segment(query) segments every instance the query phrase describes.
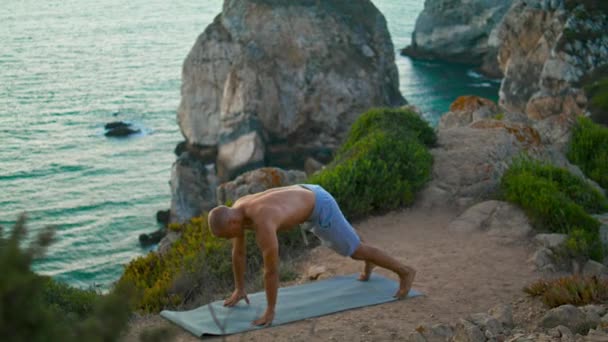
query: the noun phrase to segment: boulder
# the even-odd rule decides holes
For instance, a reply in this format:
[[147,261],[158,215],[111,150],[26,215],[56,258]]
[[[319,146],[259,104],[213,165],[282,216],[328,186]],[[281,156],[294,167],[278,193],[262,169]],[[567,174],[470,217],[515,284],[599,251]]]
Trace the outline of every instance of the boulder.
[[[520,115],[513,113],[507,115],[509,120],[479,119],[464,127],[441,126],[437,132],[438,140],[436,148],[431,149],[434,160],[431,180],[419,195],[418,205],[429,208],[442,205],[452,205],[461,211],[477,202],[496,196],[501,177],[508,168],[511,161],[523,152],[534,158],[565,169],[578,176],[586,178],[577,166],[571,164],[559,148],[545,143],[547,138],[542,136],[530,119],[520,119]],[[588,182],[593,186],[600,188],[593,181]]]
[[442,116],[437,127],[440,129],[447,129],[455,127],[464,127],[475,121],[495,117],[498,113],[498,108],[494,102],[488,99],[475,96],[461,96],[454,101],[450,107],[450,111]]
[[176,222],[181,223],[187,221],[191,218],[199,215],[203,212],[209,210],[215,206],[215,188],[217,184],[213,174],[204,163],[198,159],[191,156],[189,152],[185,152],[176,160],[172,167],[170,184],[172,196],[170,214],[170,223]]
[[516,241],[528,236],[532,230],[529,220],[523,211],[510,203],[492,200],[479,203],[471,207],[449,224],[448,229],[456,231],[465,232],[477,230],[487,231],[490,235],[509,242]]
[[541,327],[549,329],[562,325],[570,329],[574,333],[586,334],[591,327],[591,323],[587,319],[587,315],[576,307],[568,304],[547,311],[540,322]]
[[563,340],[567,340],[572,339],[573,335],[572,331],[567,327],[560,325],[556,327],[548,330],[549,337],[550,336],[555,338],[559,338]]
[[468,232],[482,230],[487,226],[487,222],[502,202],[493,200],[482,202],[471,207],[459,216],[448,225],[448,229],[461,232]]
[[601,305],[588,305],[578,308],[586,315],[586,319],[589,323],[590,327],[596,327],[600,324],[602,316],[606,313],[606,308]]
[[432,175],[432,180],[420,194],[418,204],[423,207],[432,207],[442,205],[454,205],[460,209],[470,206],[474,201],[478,201],[491,196],[498,190],[500,179],[508,167],[511,160],[527,148],[518,138],[515,131],[510,131],[504,128],[480,129],[469,127],[457,127],[450,129],[438,131],[438,146],[431,150],[434,160]]
[[450,341],[454,334],[454,330],[451,326],[442,324],[437,324],[432,326],[422,325],[418,326],[414,332],[409,336],[408,341],[413,342],[421,341],[424,342],[439,342]]
[[217,187],[216,192],[217,204],[220,205],[233,203],[238,199],[243,196],[260,192],[272,188],[296,184],[304,182],[307,178],[305,173],[301,171],[291,170],[285,170],[278,168],[273,168],[267,167],[247,172],[239,176],[233,181],[224,183]]
[[468,320],[460,319],[458,323],[455,328],[453,342],[485,342],[486,338],[484,334],[480,328]]
[[335,149],[344,138],[350,126],[360,114],[371,107],[382,106],[399,106],[407,103],[399,91],[398,71],[394,59],[394,50],[385,18],[369,0],[353,2],[338,0],[311,1],[307,0],[225,0],[222,11],[198,38],[183,64],[181,98],[177,116],[181,132],[190,144],[204,146],[218,146],[218,170],[224,181],[245,170],[265,164],[270,145],[279,145],[294,151],[323,148]]
[[565,242],[567,238],[566,234],[549,233],[547,234],[537,234],[534,238],[536,243],[543,247],[550,248],[555,248],[561,246]]
[[504,328],[509,328],[513,327],[513,319],[512,306],[510,305],[500,304],[490,309],[488,313],[497,320],[501,323]]
[[603,342],[608,341],[608,332],[603,330],[595,329],[591,329],[587,335],[584,340],[586,342]]
[[608,276],[608,267],[599,262],[592,260],[588,260],[583,267],[583,275],[588,276]]
[[492,76],[501,77],[500,71],[497,66],[496,57],[497,45],[489,41],[495,39],[495,29],[509,8],[512,0],[426,0],[423,10],[417,18],[411,45],[402,50],[402,54],[425,59],[438,59],[462,63],[485,66],[481,69]]
[[535,266],[539,271],[547,271],[551,272],[555,271],[554,261],[555,257],[554,253],[550,249],[542,247],[537,250],[534,253],[528,260],[528,262]]
[[486,337],[489,336],[493,337],[497,336],[503,332],[503,327],[501,323],[497,319],[490,315],[486,313],[478,313],[472,315],[470,320],[481,329]]

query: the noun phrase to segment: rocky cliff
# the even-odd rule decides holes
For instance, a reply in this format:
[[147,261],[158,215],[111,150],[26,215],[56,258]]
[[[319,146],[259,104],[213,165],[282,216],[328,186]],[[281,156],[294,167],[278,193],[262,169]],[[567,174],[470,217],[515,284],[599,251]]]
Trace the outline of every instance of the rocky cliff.
[[330,147],[336,148],[349,126],[360,113],[372,106],[392,106],[406,103],[398,89],[398,74],[394,59],[394,50],[384,17],[370,1],[347,2],[343,1],[279,0],[225,0],[222,12],[198,38],[183,65],[182,82],[182,98],[178,113],[178,120],[181,131],[190,144],[202,146],[218,146],[218,167],[223,178],[230,178],[251,164],[263,164],[272,154],[272,150],[288,147],[294,149]]
[[496,62],[496,28],[514,0],[426,0],[423,11],[417,19],[411,45],[402,50],[403,54],[418,58],[429,59],[437,59],[461,63],[478,65],[484,73],[493,76],[500,77],[501,73]]
[[[184,159],[197,159],[205,163],[215,163],[219,181],[230,180],[244,171],[266,165],[303,168],[305,159],[310,156],[322,161],[327,161],[357,116],[371,107],[402,105],[406,103],[399,91],[398,73],[394,59],[394,49],[384,17],[369,0],[355,2],[336,0],[225,0],[222,11],[198,38],[183,64],[181,98],[177,119],[186,143],[180,145],[178,153],[189,152],[174,167],[171,183],[173,192],[173,218],[184,206],[186,217],[199,210],[200,203],[186,203],[188,198],[199,198],[209,192],[197,185],[210,183],[204,179],[189,188],[181,175],[207,175],[206,171],[191,170],[191,166],[199,164]],[[209,198],[203,208],[215,203],[215,198]]]
[[498,59],[499,65],[505,76],[500,88],[500,105],[510,111],[524,113],[532,119],[541,120],[555,115],[570,116],[584,113],[587,108],[588,100],[584,87],[596,73],[608,64],[608,7],[605,2],[593,1],[553,0],[549,1],[533,0],[516,0],[498,29]]

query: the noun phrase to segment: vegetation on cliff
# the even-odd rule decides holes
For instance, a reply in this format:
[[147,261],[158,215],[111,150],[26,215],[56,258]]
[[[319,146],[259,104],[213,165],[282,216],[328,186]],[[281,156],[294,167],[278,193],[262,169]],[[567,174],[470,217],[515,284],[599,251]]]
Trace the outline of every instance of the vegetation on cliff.
[[373,212],[389,210],[412,203],[416,192],[422,188],[430,178],[433,158],[427,148],[436,143],[436,135],[427,123],[411,110],[380,108],[365,112],[353,125],[345,142],[337,152],[334,161],[325,169],[311,177],[310,182],[321,185],[335,197],[345,215],[350,218],[363,216]]
[[602,126],[594,123],[589,119],[584,117],[580,117],[573,131],[571,140],[567,156],[571,162],[579,166],[586,175],[605,189],[608,189],[608,128]]
[[117,287],[109,295],[101,295],[93,290],[81,290],[56,282],[48,277],[37,275],[31,269],[32,262],[37,258],[42,258],[46,248],[53,240],[54,228],[47,228],[41,233],[26,247],[27,233],[25,216],[21,216],[8,235],[0,226],[0,268],[2,272],[0,279],[0,335],[4,341],[116,341],[126,327],[130,313],[129,306],[130,290],[126,287]]
[[599,238],[599,232],[600,222],[593,218],[589,213],[597,213],[608,210],[608,201],[604,195],[581,179],[563,169],[524,157],[516,160],[504,174],[501,181],[501,188],[505,199],[518,205],[525,211],[535,227],[540,230],[568,234],[566,246],[573,257],[583,257],[601,261],[603,257],[603,247]]

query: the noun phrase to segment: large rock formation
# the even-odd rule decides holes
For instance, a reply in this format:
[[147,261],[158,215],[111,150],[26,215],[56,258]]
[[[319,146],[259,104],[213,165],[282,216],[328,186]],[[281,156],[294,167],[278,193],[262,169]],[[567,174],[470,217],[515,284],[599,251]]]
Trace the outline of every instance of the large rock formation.
[[417,18],[415,29],[412,35],[412,45],[402,50],[404,54],[419,58],[438,59],[462,63],[480,65],[483,72],[492,76],[502,76],[496,62],[497,47],[495,42],[496,36],[496,28],[509,8],[513,0],[426,0],[423,11]]
[[421,194],[418,204],[424,207],[451,205],[463,210],[472,204],[492,197],[497,193],[502,175],[507,170],[512,159],[524,153],[568,170],[578,176],[586,178],[580,169],[568,161],[563,152],[567,143],[569,121],[562,122],[562,116],[556,116],[540,121],[533,120],[523,115],[509,112],[501,112],[491,100],[470,96],[458,98],[452,105],[449,112],[442,117],[438,129],[438,146],[431,150],[434,159],[432,180]]
[[400,105],[406,103],[398,89],[398,74],[394,59],[394,50],[384,17],[369,0],[355,2],[336,0],[225,0],[223,10],[198,38],[183,65],[182,83],[182,98],[178,113],[178,123],[189,144],[203,146],[219,146],[217,164],[220,177],[227,180],[247,169],[263,165],[272,159],[272,152],[279,146],[289,148],[300,156],[320,149],[337,147],[351,124],[357,116],[370,107]]
[[369,0],[352,2],[339,0],[225,0],[222,11],[198,38],[184,62],[182,76],[182,97],[177,116],[180,129],[186,140],[175,149],[178,156],[187,152],[189,157],[174,166],[172,181],[173,194],[172,217],[179,220],[199,211],[202,203],[215,203],[215,188],[207,179],[205,165],[214,165],[220,182],[228,181],[246,171],[267,165],[303,169],[306,160],[311,157],[325,164],[331,159],[332,151],[339,146],[350,126],[361,113],[374,106],[398,106],[407,103],[399,91],[398,73],[394,59],[394,50],[384,17]]
[[587,99],[583,89],[585,78],[601,67],[608,64],[608,26],[607,5],[592,1],[556,0],[547,1],[535,0],[516,0],[498,28],[498,57],[499,65],[505,76],[500,89],[500,105],[511,111],[524,113],[532,119],[541,120],[554,115],[574,116],[584,113],[587,106]]

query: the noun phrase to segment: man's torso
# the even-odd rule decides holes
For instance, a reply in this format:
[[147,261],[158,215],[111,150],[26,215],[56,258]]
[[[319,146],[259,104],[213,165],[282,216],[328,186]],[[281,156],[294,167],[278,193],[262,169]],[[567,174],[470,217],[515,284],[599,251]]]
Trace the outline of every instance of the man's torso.
[[260,193],[242,197],[235,202],[234,207],[243,208],[246,216],[244,227],[251,229],[257,229],[260,227],[255,227],[255,222],[269,222],[277,230],[282,230],[289,229],[308,220],[312,214],[315,204],[315,196],[313,192],[298,185],[270,189]]

